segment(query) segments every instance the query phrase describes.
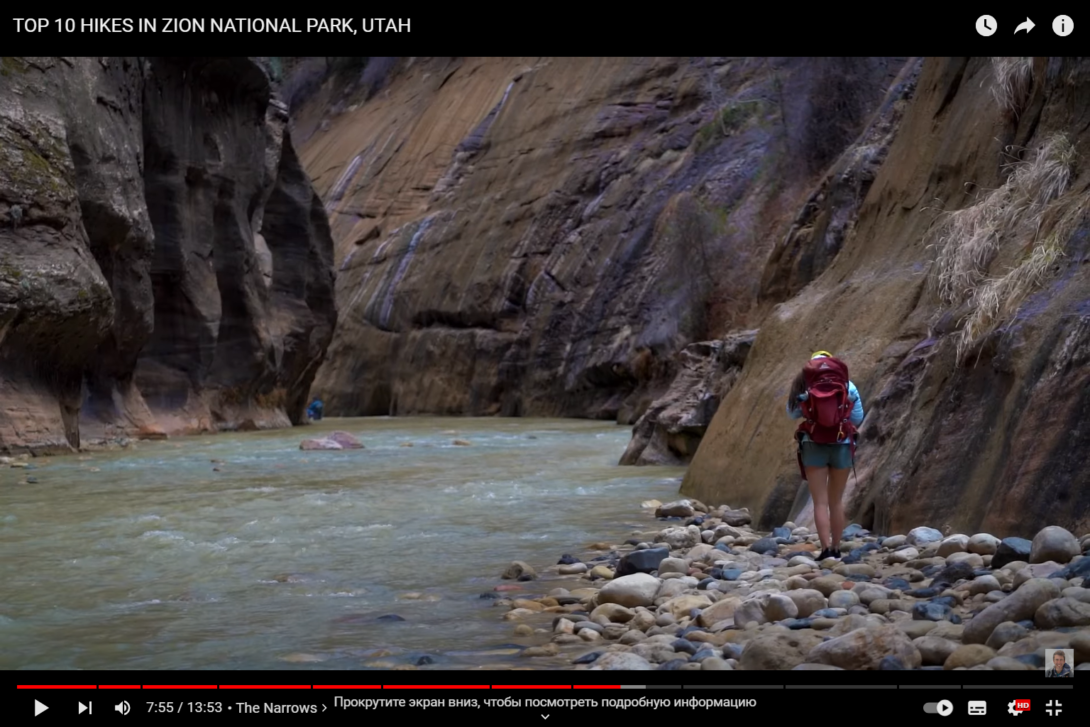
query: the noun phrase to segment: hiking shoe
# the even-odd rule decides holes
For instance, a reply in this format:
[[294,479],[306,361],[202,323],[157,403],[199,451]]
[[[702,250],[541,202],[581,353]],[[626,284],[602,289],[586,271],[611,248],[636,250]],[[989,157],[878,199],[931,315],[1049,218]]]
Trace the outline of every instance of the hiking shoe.
[[818,562],[821,562],[833,556],[833,550],[826,548],[822,550],[817,559]]
[[830,556],[831,557],[837,560],[841,560],[842,558],[841,552],[837,548],[836,550],[832,550]]

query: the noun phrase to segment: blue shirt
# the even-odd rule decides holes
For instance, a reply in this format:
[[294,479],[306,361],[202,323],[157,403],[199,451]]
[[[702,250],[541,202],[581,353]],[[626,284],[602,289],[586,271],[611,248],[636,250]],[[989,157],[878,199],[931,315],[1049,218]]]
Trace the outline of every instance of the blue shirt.
[[[849,419],[852,424],[857,427],[861,424],[864,418],[864,412],[859,392],[853,382],[849,381],[848,386],[849,400],[854,402],[853,409]],[[787,406],[787,414],[794,419],[799,419],[803,416],[799,402],[806,400],[808,397],[808,393],[803,393],[798,398],[797,402],[791,403],[790,401]],[[803,433],[803,441],[810,441],[809,436]],[[842,444],[851,444],[851,438],[849,437]]]

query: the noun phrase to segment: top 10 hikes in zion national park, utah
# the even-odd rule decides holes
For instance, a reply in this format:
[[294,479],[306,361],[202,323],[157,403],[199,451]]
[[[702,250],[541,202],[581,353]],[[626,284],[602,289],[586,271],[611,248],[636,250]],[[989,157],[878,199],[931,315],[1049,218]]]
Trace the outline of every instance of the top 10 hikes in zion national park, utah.
[[298,18],[103,18],[86,19],[64,18],[15,18],[16,32],[31,33],[52,30],[69,33],[163,33],[167,34],[186,33],[323,33],[355,35],[359,33],[409,33],[411,29],[411,18],[307,18],[302,24]]

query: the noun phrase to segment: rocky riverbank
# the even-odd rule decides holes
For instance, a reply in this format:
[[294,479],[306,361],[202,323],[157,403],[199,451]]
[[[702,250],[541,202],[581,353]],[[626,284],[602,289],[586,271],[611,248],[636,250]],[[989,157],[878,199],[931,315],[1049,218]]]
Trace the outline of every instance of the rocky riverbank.
[[816,534],[789,522],[771,532],[754,532],[748,509],[711,508],[691,499],[672,503],[644,502],[665,527],[634,534],[623,546],[597,542],[581,559],[566,553],[558,563],[538,570],[525,562],[513,562],[492,594],[507,620],[515,622],[515,635],[536,641],[521,652],[526,657],[568,658],[575,669],[758,670],[914,669],[1037,670],[1045,665],[1045,649],[1074,648],[1077,670],[1090,669],[1090,534],[1077,536],[1059,527],[1044,527],[1032,541],[986,534],[944,534],[927,526],[883,538],[853,524],[845,529],[841,560],[815,561],[821,548]]

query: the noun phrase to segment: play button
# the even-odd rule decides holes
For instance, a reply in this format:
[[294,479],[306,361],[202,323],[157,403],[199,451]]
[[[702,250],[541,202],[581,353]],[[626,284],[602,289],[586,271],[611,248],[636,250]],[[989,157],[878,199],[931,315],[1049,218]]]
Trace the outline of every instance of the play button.
[[943,700],[938,703],[937,713],[941,716],[948,716],[953,712],[953,707],[952,703],[946,700]]
[[35,711],[34,716],[38,716],[42,713],[48,709],[48,707],[35,699]]

